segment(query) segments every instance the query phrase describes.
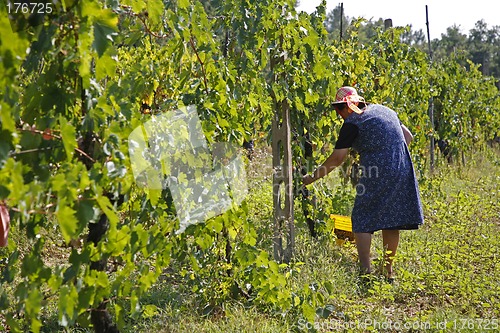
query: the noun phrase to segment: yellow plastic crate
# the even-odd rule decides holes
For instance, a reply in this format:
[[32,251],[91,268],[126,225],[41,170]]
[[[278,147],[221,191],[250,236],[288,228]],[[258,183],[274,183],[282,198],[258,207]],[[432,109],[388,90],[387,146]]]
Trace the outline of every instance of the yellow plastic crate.
[[352,222],[350,217],[341,215],[331,214],[330,217],[334,222],[334,233],[337,237],[337,244],[342,245],[346,241],[355,242],[354,235],[352,231]]

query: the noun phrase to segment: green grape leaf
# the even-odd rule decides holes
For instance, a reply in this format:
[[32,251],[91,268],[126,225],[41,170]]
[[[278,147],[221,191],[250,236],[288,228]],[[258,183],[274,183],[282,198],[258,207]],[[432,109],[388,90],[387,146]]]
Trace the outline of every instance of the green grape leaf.
[[[107,52],[95,60],[96,65],[95,68],[96,79],[101,80],[107,77],[113,77],[115,74],[116,69],[117,65],[116,60],[114,60]],[[107,107],[109,106],[105,104],[106,108]]]
[[100,58],[103,55],[111,42],[113,41],[113,37],[116,33],[114,27],[110,27],[101,23],[101,21],[97,21],[94,25],[94,35],[93,46],[97,53]]
[[83,88],[88,89],[90,85],[91,68],[92,54],[91,47],[93,43],[93,26],[90,26],[82,22],[79,33],[78,55],[80,59],[79,66],[79,74],[83,81]]
[[119,221],[119,218],[114,209],[110,201],[107,197],[100,195],[96,197],[97,202],[102,211],[105,213],[109,220],[112,226],[116,226]]
[[77,220],[75,216],[76,211],[69,207],[63,199],[59,203],[55,214],[63,236],[66,243],[69,243],[73,238],[77,236],[78,225]]
[[71,284],[62,286],[59,290],[59,302],[58,306],[59,310],[59,324],[64,327],[67,327],[72,324],[76,318],[75,308],[77,307],[78,303],[78,293],[74,285]]
[[71,160],[74,154],[75,148],[77,148],[76,133],[75,129],[72,124],[67,121],[62,115],[59,119],[61,128],[61,136],[68,160]]
[[165,9],[164,6],[163,1],[159,0],[148,0],[147,3],[148,16],[154,26],[161,24],[162,20],[161,19],[163,13]]
[[178,0],[178,5],[180,9],[185,9],[189,7],[189,0]]

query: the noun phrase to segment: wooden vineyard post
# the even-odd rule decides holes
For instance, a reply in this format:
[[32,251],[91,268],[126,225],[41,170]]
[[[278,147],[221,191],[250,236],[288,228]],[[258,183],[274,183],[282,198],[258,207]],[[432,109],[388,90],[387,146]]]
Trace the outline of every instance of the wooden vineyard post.
[[[433,173],[434,169],[435,158],[434,153],[435,148],[434,127],[434,107],[433,96],[431,96],[429,100],[429,114],[431,130],[430,133],[430,172]],[[433,57],[431,44],[429,24],[428,7],[426,4],[426,16],[427,36],[430,62],[432,67],[432,57]],[[432,88],[432,82],[431,85]]]
[[389,29],[393,27],[392,19],[388,18],[390,19],[385,19],[384,22],[384,28],[385,30]]
[[[278,96],[272,88],[270,92],[273,101],[274,111],[271,133],[272,137],[271,141],[273,158],[272,157],[273,169],[273,218],[274,222],[273,241],[273,249],[274,259],[279,262],[284,262],[288,263],[291,259],[295,243],[293,208],[293,187],[292,164],[291,135],[290,104],[285,96]],[[270,86],[272,87],[280,81],[286,82],[287,78],[287,73],[283,70],[279,71],[284,66],[286,58],[286,52],[272,52],[270,61],[271,79]],[[279,39],[277,50],[283,50],[284,38],[282,34]],[[282,14],[285,15],[285,7],[283,7]]]
[[344,13],[343,2],[339,5],[341,6],[340,11],[340,31],[339,36],[340,42],[342,41],[343,37],[343,17]]
[[272,141],[273,163],[273,195],[274,217],[274,235],[273,239],[274,251],[274,259],[280,262],[290,262],[295,242],[294,236],[293,199],[292,155],[291,146],[290,112],[289,103],[285,100],[278,103],[272,124]]

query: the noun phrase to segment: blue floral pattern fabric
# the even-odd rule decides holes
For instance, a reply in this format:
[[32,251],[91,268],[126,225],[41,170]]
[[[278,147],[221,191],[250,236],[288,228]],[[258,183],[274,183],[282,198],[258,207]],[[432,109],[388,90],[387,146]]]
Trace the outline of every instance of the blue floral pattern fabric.
[[352,148],[359,153],[361,174],[360,180],[356,188],[357,192],[352,213],[352,224],[354,232],[372,232],[385,229],[417,229],[419,225],[423,224],[423,211],[416,176],[411,158],[397,114],[392,110],[384,106],[376,104],[370,104],[362,114],[352,113],[345,120],[345,124],[354,124],[358,129],[358,134],[352,143]]

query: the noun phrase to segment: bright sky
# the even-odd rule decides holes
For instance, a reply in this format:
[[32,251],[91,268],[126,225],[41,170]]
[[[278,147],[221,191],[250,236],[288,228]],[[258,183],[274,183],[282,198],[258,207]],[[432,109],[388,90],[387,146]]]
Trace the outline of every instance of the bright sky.
[[[431,39],[440,38],[442,33],[445,33],[447,28],[455,24],[461,28],[462,33],[469,34],[469,30],[473,28],[476,22],[483,19],[491,29],[494,25],[500,25],[500,1],[496,0],[475,0],[471,1],[459,0],[344,0],[327,0],[327,14],[343,1],[344,15],[350,18],[361,17],[374,20],[391,18],[394,26],[403,26],[411,24],[414,30],[421,29],[426,35],[426,16],[425,5],[428,5],[430,34]],[[298,9],[311,13],[321,2],[321,0],[300,0],[300,5]]]

